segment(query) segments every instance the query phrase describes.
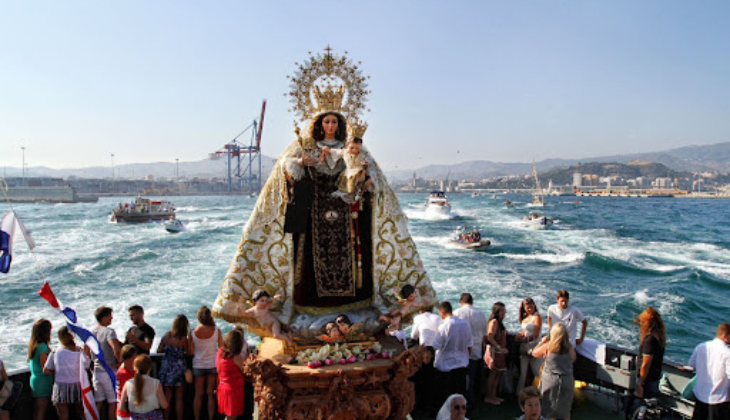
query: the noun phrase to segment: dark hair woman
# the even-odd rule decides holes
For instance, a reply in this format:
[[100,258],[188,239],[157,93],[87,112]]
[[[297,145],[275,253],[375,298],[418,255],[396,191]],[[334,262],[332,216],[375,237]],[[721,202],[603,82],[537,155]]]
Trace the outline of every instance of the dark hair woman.
[[339,113],[326,113],[319,116],[315,121],[312,130],[312,137],[317,141],[325,140],[325,138],[332,138],[344,142],[347,138],[347,126],[346,121]]
[[193,405],[194,418],[199,418],[203,403],[203,396],[207,397],[208,418],[213,418],[216,408],[215,388],[217,381],[217,373],[215,363],[217,349],[223,345],[222,336],[213,319],[210,309],[206,306],[202,306],[198,311],[197,318],[200,324],[190,333],[190,352],[193,356],[193,370],[195,393]]
[[639,363],[641,364],[637,380],[636,395],[642,398],[652,398],[658,396],[659,392],[659,384],[662,374],[662,368],[664,353],[666,345],[666,330],[661,316],[658,311],[651,307],[647,307],[637,318],[636,322],[639,324],[640,336],[640,354]]
[[[178,420],[183,420],[184,399],[184,387],[186,366],[185,361],[185,356],[189,354],[189,341],[188,337],[189,329],[189,321],[185,315],[180,314],[175,317],[172,325],[172,329],[163,336],[157,351],[164,354],[158,376],[163,387],[166,399],[171,403],[173,398],[173,391],[175,402],[175,410]],[[169,407],[165,411],[165,417],[169,419]]]
[[53,375],[48,375],[43,373],[43,368],[51,351],[50,348],[51,332],[52,328],[51,322],[46,319],[40,319],[34,323],[28,349],[27,359],[29,363],[31,375],[30,384],[35,402],[33,420],[41,420],[45,418],[47,410],[50,405],[53,385]]
[[487,389],[484,401],[490,404],[499,405],[504,400],[497,396],[499,381],[503,372],[506,370],[506,356],[508,353],[506,335],[507,337],[507,331],[503,324],[503,320],[506,314],[506,310],[505,305],[501,302],[496,302],[493,306],[491,314],[488,323],[488,330],[485,338],[488,344],[485,353],[485,361],[489,368],[490,372],[487,382]]
[[529,368],[534,376],[538,376],[542,360],[532,357],[530,353],[538,344],[541,332],[542,322],[542,318],[532,297],[527,297],[521,301],[519,312],[519,319],[521,326],[521,330],[515,336],[516,341],[520,342],[520,376],[518,381],[517,390],[518,393],[524,388],[528,370]]
[[244,413],[244,395],[242,395],[244,388],[243,365],[244,359],[241,354],[243,347],[244,339],[242,330],[235,329],[227,333],[225,338],[223,347],[218,350],[216,362],[219,378],[218,393],[217,391],[219,412],[225,415],[227,420],[233,420]]

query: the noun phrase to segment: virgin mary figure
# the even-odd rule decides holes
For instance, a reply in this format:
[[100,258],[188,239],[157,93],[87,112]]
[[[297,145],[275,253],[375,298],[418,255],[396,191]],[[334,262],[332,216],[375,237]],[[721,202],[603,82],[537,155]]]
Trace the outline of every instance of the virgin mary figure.
[[270,312],[296,336],[309,337],[316,335],[322,325],[339,314],[346,313],[356,320],[369,321],[371,332],[378,328],[377,317],[398,305],[399,297],[397,291],[407,284],[414,286],[423,306],[431,306],[438,300],[407,228],[407,220],[394,193],[378,165],[363,145],[360,152],[366,158],[368,179],[362,184],[362,192],[354,200],[344,200],[337,192],[341,174],[346,170],[344,160],[323,152],[323,148],[342,149],[349,139],[363,137],[367,125],[359,119],[367,93],[365,79],[347,57],[332,54],[328,48],[327,53],[315,55],[299,67],[292,80],[290,95],[296,113],[305,128],[295,128],[296,138],[279,157],[244,228],[241,242],[229,268],[213,308],[213,315],[231,322],[248,324],[252,331],[263,336],[271,335],[253,320],[241,315],[251,304],[252,293],[260,289],[281,297]]

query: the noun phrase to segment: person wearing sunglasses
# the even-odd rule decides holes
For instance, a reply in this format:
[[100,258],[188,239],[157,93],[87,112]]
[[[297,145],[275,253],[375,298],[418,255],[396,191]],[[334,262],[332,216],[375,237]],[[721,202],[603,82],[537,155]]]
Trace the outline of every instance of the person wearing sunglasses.
[[465,417],[467,410],[467,400],[462,394],[453,394],[447,398],[447,399],[439,411],[436,418],[438,420],[469,420]]

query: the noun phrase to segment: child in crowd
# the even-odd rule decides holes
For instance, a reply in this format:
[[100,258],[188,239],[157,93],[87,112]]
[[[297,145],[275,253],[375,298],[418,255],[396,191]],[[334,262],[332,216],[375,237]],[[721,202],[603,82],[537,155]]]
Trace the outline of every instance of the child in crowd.
[[281,331],[281,324],[269,311],[270,307],[274,305],[281,297],[281,295],[275,295],[271,300],[269,293],[262,289],[253,292],[252,298],[254,306],[242,312],[242,316],[256,319],[262,328],[270,331],[275,338],[286,341],[291,346],[292,340],[289,334]]
[[51,322],[45,319],[40,319],[34,323],[28,349],[27,359],[29,363],[31,376],[30,379],[30,385],[35,402],[33,420],[42,420],[46,417],[46,413],[51,401],[51,397],[53,385],[53,375],[48,375],[43,373],[43,368],[51,351],[50,348],[51,332],[52,328]]
[[338,185],[338,191],[332,194],[341,198],[349,204],[359,201],[362,195],[363,188],[361,185],[368,179],[368,173],[367,169],[368,165],[366,154],[361,151],[363,140],[357,137],[348,140],[343,149],[332,149],[326,146],[322,148],[322,154],[319,160],[324,161],[327,154],[330,154],[335,162],[342,158],[347,168],[342,173]]
[[519,391],[518,400],[520,408],[524,414],[516,420],[546,420],[541,414],[541,395],[539,390],[535,386],[531,386]]
[[83,410],[81,406],[81,393],[79,373],[82,366],[88,369],[90,362],[85,353],[75,343],[74,336],[67,326],[63,326],[58,331],[59,346],[51,352],[43,369],[43,373],[50,375],[55,375],[51,399],[57,410],[59,420],[69,420],[69,407],[74,406],[80,416],[83,416]]
[[244,384],[243,367],[244,359],[241,354],[243,348],[244,338],[242,331],[235,328],[227,334],[225,338],[223,347],[218,350],[216,361],[216,365],[219,377],[218,396],[218,402],[219,412],[225,415],[227,420],[234,420],[244,413]]
[[[164,353],[159,374],[158,376],[164,388],[166,399],[172,403],[174,389],[175,407],[176,416],[178,420],[182,420],[183,416],[184,400],[183,402],[185,374],[186,368],[185,357],[189,352],[188,333],[189,335],[189,321],[185,315],[179,313],[174,320],[172,325],[172,329],[165,334],[162,339],[157,350],[158,353]],[[165,410],[165,420],[169,418],[169,408]]]
[[123,389],[121,403],[122,409],[131,413],[131,420],[163,420],[164,417],[160,408],[167,409],[168,404],[161,386],[159,380],[150,377],[149,373],[152,367],[152,362],[151,357],[145,354],[141,354],[136,357],[134,361],[134,366],[135,374],[133,379],[126,382]]
[[195,393],[193,408],[194,418],[199,420],[202,407],[203,395],[207,396],[208,419],[212,419],[215,413],[216,404],[215,391],[217,381],[216,360],[217,349],[223,346],[222,335],[215,323],[210,310],[207,306],[203,306],[198,310],[197,317],[200,325],[196,327],[190,335],[190,352],[193,356],[193,370]]
[[401,288],[400,295],[399,306],[391,310],[388,314],[380,316],[379,320],[388,322],[388,326],[385,333],[390,334],[399,330],[402,318],[418,310],[419,307],[423,305],[421,301],[417,299],[415,287],[411,285],[406,285]]
[[[134,361],[139,352],[134,345],[127,345],[123,346],[121,353],[122,363],[116,373],[119,391],[118,400],[121,401],[124,386],[128,380],[133,378],[135,374],[134,367]],[[131,420],[131,414],[127,411],[122,410],[121,403],[117,409],[117,420]]]

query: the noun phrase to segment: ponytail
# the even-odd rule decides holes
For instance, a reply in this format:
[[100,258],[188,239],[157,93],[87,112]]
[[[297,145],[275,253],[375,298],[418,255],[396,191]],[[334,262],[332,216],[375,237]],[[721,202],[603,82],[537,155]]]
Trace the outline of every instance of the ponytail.
[[135,371],[134,380],[135,393],[134,397],[134,406],[141,406],[144,402],[144,381],[145,383],[144,375],[148,374],[152,366],[152,360],[147,354],[143,354],[136,357],[134,361],[134,367]]

